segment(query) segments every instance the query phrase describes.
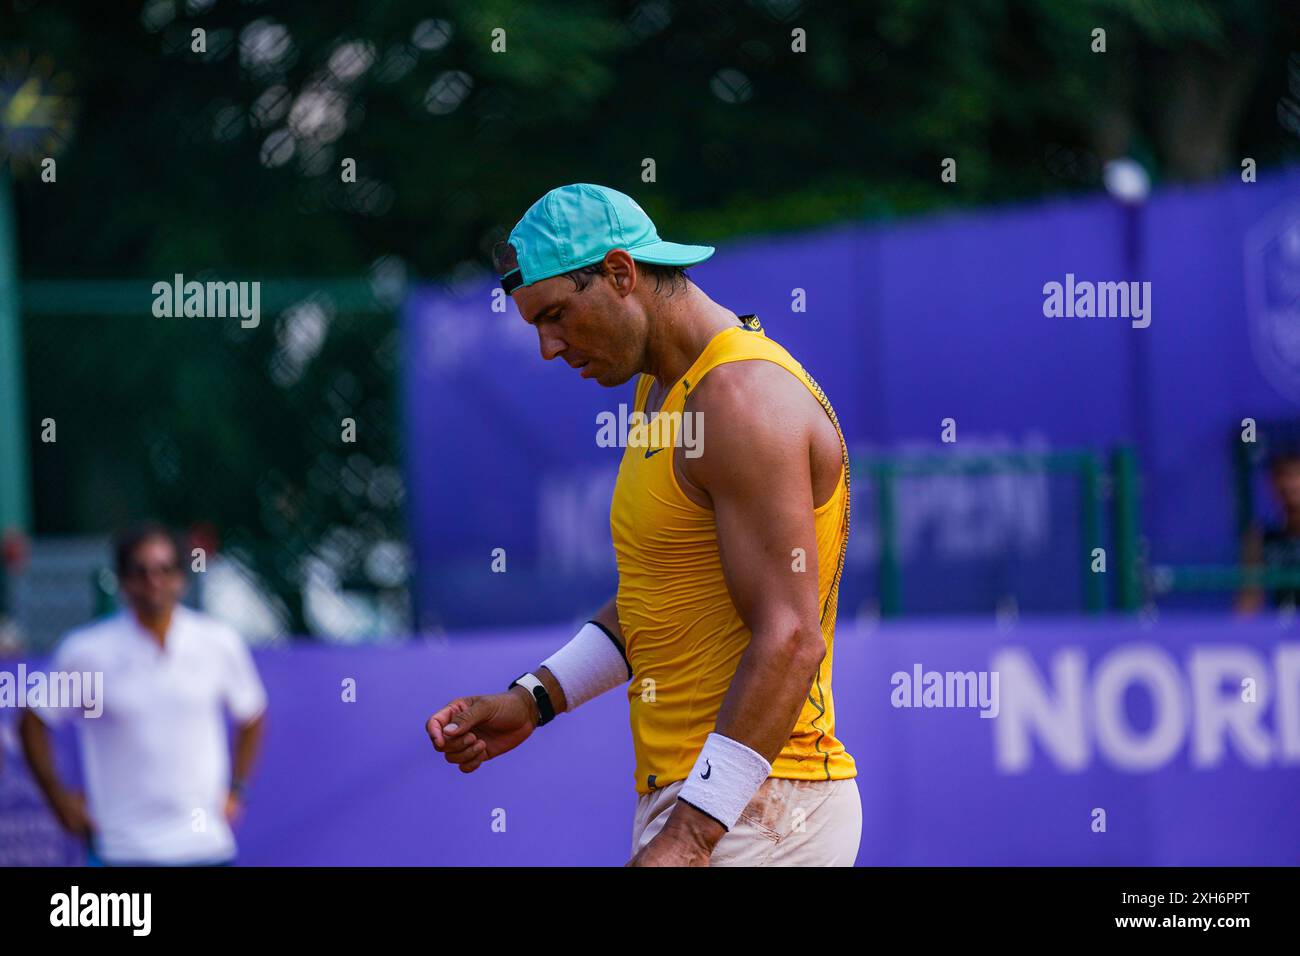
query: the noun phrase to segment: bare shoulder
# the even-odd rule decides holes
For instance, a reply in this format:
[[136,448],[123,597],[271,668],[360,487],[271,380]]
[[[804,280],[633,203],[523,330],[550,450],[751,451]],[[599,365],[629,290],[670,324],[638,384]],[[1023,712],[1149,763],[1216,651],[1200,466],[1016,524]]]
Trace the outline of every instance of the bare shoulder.
[[700,412],[703,453],[694,460],[682,460],[679,474],[687,484],[709,493],[710,488],[754,489],[777,481],[795,484],[810,482],[815,507],[830,499],[843,473],[843,448],[838,430],[824,407],[803,380],[780,365],[764,360],[745,360],[717,366],[702,379],[684,407],[689,412]]
[[706,489],[727,486],[744,486],[750,479],[760,483],[801,460],[806,464],[810,430],[819,409],[804,385],[785,369],[765,360],[734,361],[714,368],[690,391],[684,410],[698,417],[697,432],[702,435],[702,455],[681,462],[688,482]]
[[762,360],[745,360],[726,363],[713,368],[689,393],[686,404],[688,410],[708,413],[718,418],[720,426],[734,423],[735,427],[752,427],[775,426],[784,430],[801,420],[812,421],[808,400],[811,396],[805,386],[789,371],[773,362]]

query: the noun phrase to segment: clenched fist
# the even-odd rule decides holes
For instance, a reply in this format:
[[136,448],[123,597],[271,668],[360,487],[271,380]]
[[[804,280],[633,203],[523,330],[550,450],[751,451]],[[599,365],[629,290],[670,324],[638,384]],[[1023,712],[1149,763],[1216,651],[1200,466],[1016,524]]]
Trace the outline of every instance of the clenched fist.
[[529,737],[541,719],[536,704],[525,688],[515,687],[505,693],[457,698],[429,718],[425,728],[436,751],[443,753],[448,763],[458,764],[463,773],[473,772],[486,760],[496,757],[516,747]]

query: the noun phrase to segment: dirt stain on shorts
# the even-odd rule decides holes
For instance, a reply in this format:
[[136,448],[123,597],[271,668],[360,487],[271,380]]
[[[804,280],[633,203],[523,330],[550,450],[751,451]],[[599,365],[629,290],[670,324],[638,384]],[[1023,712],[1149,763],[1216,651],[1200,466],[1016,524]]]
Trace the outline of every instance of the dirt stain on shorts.
[[793,780],[769,777],[761,786],[741,815],[741,820],[762,832],[776,843],[790,834],[796,825],[806,820],[830,794],[829,781],[817,780],[813,781]]

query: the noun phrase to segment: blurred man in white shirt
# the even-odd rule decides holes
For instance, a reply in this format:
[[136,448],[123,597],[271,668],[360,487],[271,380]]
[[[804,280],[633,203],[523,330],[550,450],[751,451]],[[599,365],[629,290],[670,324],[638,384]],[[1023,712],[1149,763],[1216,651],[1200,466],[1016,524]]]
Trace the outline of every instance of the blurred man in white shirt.
[[[230,627],[178,603],[185,587],[181,545],[166,528],[151,524],[122,534],[115,546],[117,575],[128,609],[68,634],[58,647],[49,668],[53,672],[102,673],[102,714],[50,706],[24,710],[21,725],[24,753],[41,790],[64,828],[88,841],[91,862],[109,865],[212,865],[232,862],[237,852],[231,825],[241,809],[242,793],[253,764],[263,728],[266,694],[246,645]],[[57,776],[47,728],[71,721],[78,726],[87,797],[68,790]],[[236,724],[233,762],[228,748],[226,715]]]

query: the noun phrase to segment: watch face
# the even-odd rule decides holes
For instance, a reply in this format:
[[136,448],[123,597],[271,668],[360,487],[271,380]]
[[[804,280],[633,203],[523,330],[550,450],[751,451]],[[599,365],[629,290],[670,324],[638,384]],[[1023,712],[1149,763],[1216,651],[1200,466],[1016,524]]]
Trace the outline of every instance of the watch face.
[[544,686],[539,681],[532,691],[535,700],[538,706],[540,717],[540,723],[545,723],[554,717],[554,711],[551,705],[549,695]]

